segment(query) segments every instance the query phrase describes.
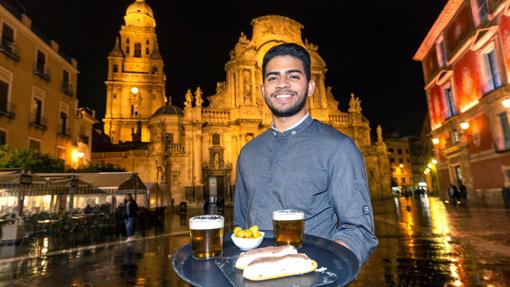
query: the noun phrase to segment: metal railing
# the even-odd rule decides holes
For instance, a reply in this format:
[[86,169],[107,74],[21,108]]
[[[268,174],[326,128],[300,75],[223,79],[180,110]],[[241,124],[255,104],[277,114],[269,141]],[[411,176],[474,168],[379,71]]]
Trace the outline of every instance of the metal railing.
[[46,67],[36,63],[36,64],[34,67],[34,74],[35,74],[43,79],[47,81],[50,81],[51,79],[51,77],[47,68]]
[[14,42],[4,39],[3,38],[1,42],[0,40],[0,52],[4,53],[7,56],[16,61],[18,61],[20,60],[20,56],[19,56],[17,47],[15,43],[16,42]]
[[0,106],[0,116],[3,116],[11,119],[15,118],[15,105],[11,103],[7,103],[3,105],[1,103]]
[[71,137],[71,132],[70,128],[60,125],[59,124],[59,128],[57,134],[58,136],[63,138],[70,139]]
[[61,87],[61,91],[70,96],[74,96],[74,92],[73,87],[70,83],[66,81],[62,81]]
[[32,113],[30,119],[29,123],[29,127],[32,127],[41,130],[46,131],[47,129],[47,119],[41,116],[36,114],[37,113]]

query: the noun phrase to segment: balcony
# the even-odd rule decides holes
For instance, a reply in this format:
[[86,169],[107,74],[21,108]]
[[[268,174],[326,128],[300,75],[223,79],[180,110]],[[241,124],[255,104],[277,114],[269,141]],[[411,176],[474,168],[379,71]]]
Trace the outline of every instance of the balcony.
[[5,103],[7,104],[0,104],[0,117],[6,117],[10,119],[14,119],[15,117],[15,105],[10,103]]
[[40,77],[41,78],[46,81],[50,81],[51,79],[48,69],[44,66],[40,64],[36,64],[34,68],[34,74]]
[[18,53],[17,48],[14,42],[6,40],[2,40],[0,43],[0,52],[1,52],[15,61],[19,61],[20,59],[20,57]]
[[69,96],[73,97],[74,96],[74,92],[73,87],[70,83],[66,81],[62,81],[61,87],[61,91],[68,95]]
[[29,123],[29,127],[30,127],[41,130],[42,131],[46,131],[47,129],[47,119],[42,117],[41,116],[36,114],[32,114]]
[[68,128],[64,126],[60,125],[57,134],[57,136],[61,138],[67,139],[71,139],[71,132],[70,128]]

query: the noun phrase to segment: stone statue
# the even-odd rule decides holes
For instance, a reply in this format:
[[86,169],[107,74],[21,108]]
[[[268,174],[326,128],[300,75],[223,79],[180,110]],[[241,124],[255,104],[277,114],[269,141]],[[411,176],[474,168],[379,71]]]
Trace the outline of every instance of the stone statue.
[[195,92],[195,105],[198,107],[202,107],[203,102],[202,95],[203,94],[200,87],[197,87],[196,91]]
[[244,70],[243,73],[243,83],[244,103],[248,105],[250,105],[251,104],[252,92],[251,75],[251,72],[248,70]]
[[220,164],[219,153],[214,153],[213,161],[214,167],[215,169],[219,169],[220,168]]
[[382,130],[381,125],[378,125],[376,130],[377,134],[377,141],[378,143],[382,143],[383,141]]
[[348,111],[352,113],[361,113],[362,109],[361,108],[361,101],[359,98],[355,97],[354,93],[351,93],[351,98],[349,103],[349,107]]
[[184,102],[185,107],[192,107],[192,93],[190,89],[188,89],[185,95],[185,104]]

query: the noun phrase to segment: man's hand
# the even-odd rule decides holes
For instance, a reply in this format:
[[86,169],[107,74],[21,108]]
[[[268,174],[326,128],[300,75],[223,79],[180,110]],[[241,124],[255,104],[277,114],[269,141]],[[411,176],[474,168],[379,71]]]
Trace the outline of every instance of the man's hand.
[[334,241],[341,245],[345,247],[351,251],[353,250],[345,243],[339,240],[336,240]]

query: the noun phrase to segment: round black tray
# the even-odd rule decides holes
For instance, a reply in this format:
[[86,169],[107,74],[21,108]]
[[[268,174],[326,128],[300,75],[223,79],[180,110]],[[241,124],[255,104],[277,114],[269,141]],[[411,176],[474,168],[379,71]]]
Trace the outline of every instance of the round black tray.
[[[305,234],[304,238],[303,247],[299,248],[299,253],[305,253],[311,258],[317,261],[320,272],[314,272],[299,276],[295,276],[255,282],[243,279],[242,275],[242,271],[235,269],[234,264],[238,256],[242,251],[234,245],[230,238],[230,234],[225,234],[224,249],[224,254],[219,258],[212,260],[196,260],[191,257],[191,244],[187,244],[177,251],[173,259],[172,265],[174,270],[179,277],[186,282],[194,286],[212,287],[213,286],[244,286],[248,287],[277,286],[342,286],[346,285],[353,280],[358,272],[359,262],[354,254],[347,248],[333,241],[310,235]],[[267,231],[263,242],[260,247],[271,246],[275,246],[272,231]]]

